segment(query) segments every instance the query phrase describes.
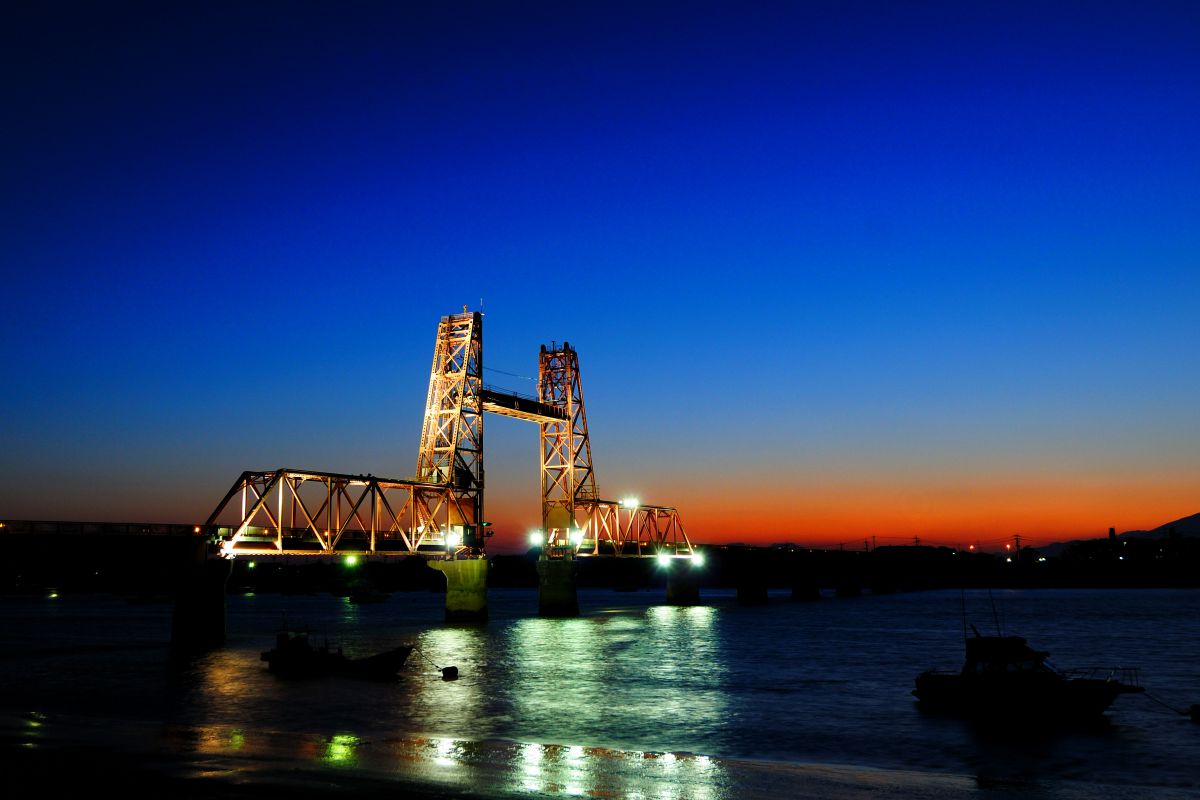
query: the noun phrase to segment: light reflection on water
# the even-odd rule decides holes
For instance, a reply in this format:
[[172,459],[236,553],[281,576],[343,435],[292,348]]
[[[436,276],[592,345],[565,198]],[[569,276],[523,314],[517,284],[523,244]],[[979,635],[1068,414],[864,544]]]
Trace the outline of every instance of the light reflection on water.
[[706,607],[680,608],[661,606],[643,610],[636,614],[612,614],[584,619],[561,620],[532,618],[515,621],[507,639],[509,647],[501,656],[503,671],[521,690],[512,694],[513,714],[526,726],[552,737],[594,743],[632,744],[661,729],[658,720],[687,718],[693,732],[711,731],[720,725],[726,711],[727,696],[709,688],[706,676],[723,672],[722,654],[713,630],[716,611]]
[[[190,694],[188,721],[205,726],[197,746],[204,756],[293,757],[329,768],[373,771],[468,788],[492,784],[497,790],[571,796],[707,800],[722,796],[723,771],[714,759],[689,753],[600,746],[621,741],[651,740],[662,719],[686,719],[697,732],[717,730],[727,712],[727,696],[712,689],[708,676],[725,671],[714,608],[650,606],[573,619],[520,618],[486,626],[433,626],[404,637],[417,647],[400,682],[380,684],[333,680],[279,681],[237,645],[210,654],[196,664],[199,679]],[[286,734],[262,734],[227,726],[234,716],[268,721],[283,731],[311,730],[327,722],[336,729],[295,739]],[[367,625],[362,609],[348,604],[330,626],[330,644],[337,647],[339,631]],[[512,743],[491,737],[514,729],[541,730],[547,741]],[[456,681],[438,680],[438,667],[458,665],[462,677]],[[359,641],[362,652],[394,645],[395,641]],[[313,640],[320,643],[325,632],[313,631]],[[430,735],[410,735],[415,728]]]
[[[1192,722],[1167,715],[1140,697],[1119,698],[1103,728],[1001,741],[953,720],[920,714],[909,694],[913,675],[928,666],[957,667],[962,660],[958,593],[929,593],[747,608],[737,606],[731,595],[694,608],[661,606],[661,594],[581,591],[582,618],[559,620],[536,618],[536,593],[498,591],[491,597],[493,618],[486,626],[464,627],[443,624],[441,596],[397,593],[385,604],[356,606],[332,597],[264,595],[229,598],[229,645],[182,668],[169,668],[163,644],[169,632],[170,607],[128,606],[119,600],[65,596],[51,603],[8,601],[6,642],[0,642],[0,708],[90,715],[112,730],[120,721],[164,723],[189,734],[171,741],[231,758],[245,771],[273,752],[342,774],[360,770],[463,786],[489,785],[526,793],[659,797],[681,778],[690,798],[728,798],[733,764],[854,764],[931,774],[974,775],[983,783],[1088,780],[1194,789],[1200,782],[1200,742]],[[1200,592],[1009,592],[999,596],[1008,626],[1066,666],[1124,662],[1141,665],[1150,691],[1179,706],[1198,701],[1195,666],[1200,656]],[[460,667],[461,679],[449,683],[415,652],[394,684],[328,679],[286,682],[269,673],[260,659],[283,617],[356,657],[412,641],[431,662]],[[14,741],[42,747],[55,736],[38,718],[23,717]],[[987,597],[968,594],[969,602],[987,608]]]
[[306,762],[318,767],[446,785],[450,789],[554,795],[672,800],[716,800],[727,796],[727,777],[721,765],[709,757],[685,753],[660,753],[544,743],[479,742],[445,737],[402,737],[371,741],[347,732],[326,736],[295,736],[210,726],[180,740],[194,741],[194,752],[209,764],[238,765],[239,771],[252,776],[263,764]]

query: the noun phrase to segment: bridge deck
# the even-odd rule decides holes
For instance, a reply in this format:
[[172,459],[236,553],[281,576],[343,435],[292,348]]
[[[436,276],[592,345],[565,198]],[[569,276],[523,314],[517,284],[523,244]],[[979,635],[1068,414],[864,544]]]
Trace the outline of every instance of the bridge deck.
[[535,399],[515,394],[505,393],[484,387],[481,393],[483,409],[487,412],[538,423],[560,422],[566,420],[565,411],[559,407],[541,402]]

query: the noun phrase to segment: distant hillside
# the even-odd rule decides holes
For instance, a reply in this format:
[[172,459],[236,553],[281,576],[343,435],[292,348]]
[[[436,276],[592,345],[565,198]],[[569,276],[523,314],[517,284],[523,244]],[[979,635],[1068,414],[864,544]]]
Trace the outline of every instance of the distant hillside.
[[[1117,538],[1126,539],[1156,539],[1166,536],[1173,526],[1178,535],[1184,537],[1200,537],[1200,512],[1162,525],[1152,530],[1141,530],[1129,531],[1119,534]],[[1066,542],[1057,542],[1036,549],[1048,556],[1058,556],[1070,546],[1081,540],[1074,540]]]
[[1160,538],[1168,534],[1173,527],[1178,535],[1186,537],[1200,537],[1200,513],[1199,513],[1164,524],[1150,531],[1130,531],[1120,534],[1118,538],[1131,538],[1135,539],[1148,538]]

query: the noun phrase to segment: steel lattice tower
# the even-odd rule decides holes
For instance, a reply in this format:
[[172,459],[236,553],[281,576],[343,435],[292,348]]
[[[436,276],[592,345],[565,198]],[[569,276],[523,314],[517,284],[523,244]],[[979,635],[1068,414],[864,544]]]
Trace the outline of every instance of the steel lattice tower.
[[445,316],[440,320],[432,365],[416,473],[417,481],[451,486],[454,506],[451,510],[450,524],[462,525],[464,537],[471,536],[483,520],[484,473],[483,462],[483,386],[482,313],[467,312],[464,306],[464,313]]
[[[574,528],[587,528],[597,502],[597,493],[577,353],[565,341],[561,348],[542,346],[540,352],[538,389],[540,402],[562,409],[565,414],[565,420],[542,422],[540,426],[540,444],[543,527],[550,544],[566,542]],[[585,516],[581,524],[577,515],[580,511]]]

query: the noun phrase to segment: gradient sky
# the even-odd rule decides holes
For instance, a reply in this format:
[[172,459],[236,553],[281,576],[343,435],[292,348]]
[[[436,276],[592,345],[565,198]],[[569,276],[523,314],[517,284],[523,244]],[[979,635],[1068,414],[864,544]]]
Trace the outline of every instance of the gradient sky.
[[[540,343],[567,339],[579,349],[600,492],[678,506],[694,541],[931,542],[1043,541],[1154,526],[1200,510],[1200,4],[1189,3],[420,3],[59,4],[6,4],[0,29],[3,110],[0,209],[0,518],[184,521],[202,520],[241,470],[289,466],[403,477],[412,473],[438,316],[484,302],[487,366],[533,377]],[[488,516],[515,548],[539,518],[536,428],[513,420],[487,417]],[[492,384],[529,392],[532,381],[494,372]]]

